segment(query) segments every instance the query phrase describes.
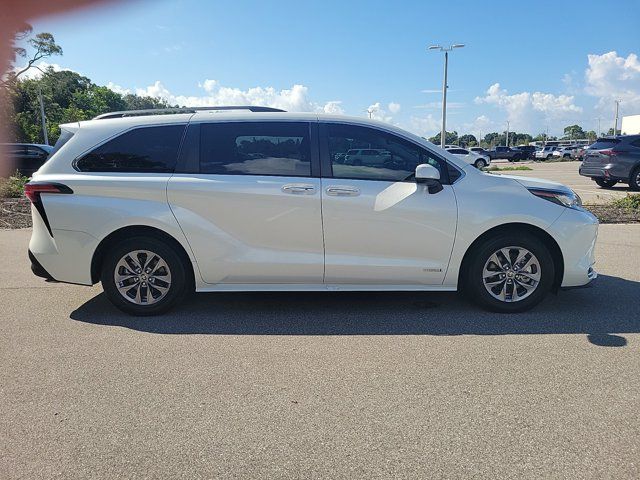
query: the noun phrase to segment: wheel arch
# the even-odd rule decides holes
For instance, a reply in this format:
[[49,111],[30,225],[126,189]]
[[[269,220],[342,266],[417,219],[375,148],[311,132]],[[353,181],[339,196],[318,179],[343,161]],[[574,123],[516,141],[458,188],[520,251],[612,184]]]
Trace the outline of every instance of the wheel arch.
[[554,263],[554,281],[552,287],[552,291],[557,292],[561,286],[564,275],[564,258],[561,250],[555,239],[547,232],[541,228],[530,224],[522,223],[509,223],[493,227],[483,233],[471,243],[465,252],[460,268],[458,276],[458,290],[462,289],[464,280],[466,277],[466,270],[471,263],[472,256],[477,246],[489,238],[495,235],[505,233],[512,233],[521,234],[525,232],[534,236],[544,243],[549,250]]
[[100,278],[100,274],[105,255],[109,248],[115,245],[122,240],[136,236],[145,236],[162,240],[175,249],[185,264],[187,273],[192,284],[195,280],[195,273],[193,264],[187,252],[181,243],[171,235],[158,228],[144,225],[130,225],[118,229],[112,232],[100,241],[93,254],[91,264],[91,279],[94,284],[98,282]]

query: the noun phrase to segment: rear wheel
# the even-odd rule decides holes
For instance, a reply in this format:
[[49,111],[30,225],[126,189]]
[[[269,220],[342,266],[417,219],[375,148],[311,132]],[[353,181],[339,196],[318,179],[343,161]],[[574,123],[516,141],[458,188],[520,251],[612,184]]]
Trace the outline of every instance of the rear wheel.
[[119,309],[132,315],[145,316],[162,314],[181,302],[191,287],[185,264],[178,253],[162,241],[149,237],[133,237],[118,244],[108,253],[103,262],[101,277],[103,288],[110,301]]
[[631,189],[636,191],[640,191],[640,165],[633,170],[629,180],[629,185]]
[[484,308],[494,312],[513,313],[529,310],[541,301],[552,287],[555,273],[554,263],[547,247],[537,237],[505,233],[486,240],[477,248],[464,273],[464,290],[472,300]]
[[480,170],[481,169],[487,166],[485,160],[481,159],[478,159],[474,164],[475,167]]
[[596,177],[595,182],[599,187],[604,188],[611,188],[617,184],[617,180],[607,180],[603,178],[597,178]]

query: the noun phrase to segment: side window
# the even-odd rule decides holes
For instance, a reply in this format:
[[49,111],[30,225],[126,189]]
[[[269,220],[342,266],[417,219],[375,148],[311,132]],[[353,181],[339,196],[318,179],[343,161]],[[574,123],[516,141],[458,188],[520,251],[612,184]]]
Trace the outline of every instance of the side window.
[[311,176],[311,162],[309,128],[309,123],[277,122],[238,122],[234,123],[218,123],[202,124],[200,144],[200,172],[208,174],[290,176]]
[[329,158],[331,159],[333,178],[391,181],[400,181],[411,180],[415,172],[416,166],[423,163],[428,163],[439,169],[443,181],[447,180],[447,175],[444,162],[426,150],[394,135],[378,130],[366,127],[338,124],[327,124]]
[[172,125],[170,126],[158,126],[138,128],[128,131],[98,147],[78,160],[76,164],[77,169],[84,172],[133,172],[160,173],[173,172],[176,164],[178,152],[185,125]]

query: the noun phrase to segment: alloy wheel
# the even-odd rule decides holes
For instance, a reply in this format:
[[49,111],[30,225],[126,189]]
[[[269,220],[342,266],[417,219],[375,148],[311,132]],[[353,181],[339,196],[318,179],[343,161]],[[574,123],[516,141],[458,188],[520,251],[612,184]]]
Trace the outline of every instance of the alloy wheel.
[[538,288],[542,275],[539,261],[533,253],[523,247],[515,246],[510,246],[499,249],[490,255],[484,266],[482,277],[483,283],[488,293],[497,300],[508,303],[520,301],[528,297]]
[[171,288],[171,273],[167,262],[156,253],[146,250],[135,250],[124,255],[115,266],[114,279],[117,290],[128,301],[138,305],[148,305],[156,303],[164,298]]

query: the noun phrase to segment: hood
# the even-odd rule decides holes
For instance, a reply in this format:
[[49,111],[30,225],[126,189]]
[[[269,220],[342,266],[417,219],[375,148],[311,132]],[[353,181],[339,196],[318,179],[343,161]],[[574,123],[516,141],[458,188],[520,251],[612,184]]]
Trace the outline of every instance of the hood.
[[571,192],[570,188],[560,183],[547,180],[543,179],[519,176],[507,175],[499,175],[503,178],[511,179],[519,183],[526,188],[534,188],[547,189],[559,191],[564,191]]

